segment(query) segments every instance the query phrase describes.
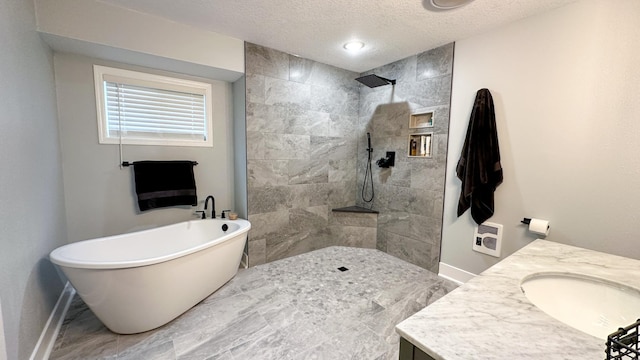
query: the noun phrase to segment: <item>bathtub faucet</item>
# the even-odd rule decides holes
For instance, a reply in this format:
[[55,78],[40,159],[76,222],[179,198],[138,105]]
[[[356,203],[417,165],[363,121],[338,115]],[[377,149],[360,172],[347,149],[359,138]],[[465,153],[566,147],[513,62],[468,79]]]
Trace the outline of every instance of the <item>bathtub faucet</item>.
[[207,205],[209,201],[210,198],[212,202],[212,214],[211,218],[214,219],[216,218],[215,204],[215,200],[213,196],[210,195],[206,198],[204,206],[205,214],[206,216]]

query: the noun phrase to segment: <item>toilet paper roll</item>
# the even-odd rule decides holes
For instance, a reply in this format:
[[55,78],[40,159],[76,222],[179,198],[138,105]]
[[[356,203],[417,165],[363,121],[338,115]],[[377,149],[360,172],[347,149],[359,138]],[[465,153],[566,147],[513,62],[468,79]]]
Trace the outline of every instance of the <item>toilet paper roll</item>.
[[549,222],[545,220],[537,219],[531,219],[530,223],[529,224],[529,231],[536,234],[541,235],[547,236],[549,233]]

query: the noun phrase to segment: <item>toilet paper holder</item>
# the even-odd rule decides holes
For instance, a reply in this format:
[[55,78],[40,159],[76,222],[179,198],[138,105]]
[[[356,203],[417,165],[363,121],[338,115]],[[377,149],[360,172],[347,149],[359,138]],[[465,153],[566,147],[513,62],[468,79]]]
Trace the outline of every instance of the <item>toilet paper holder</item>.
[[[530,218],[523,218],[523,220],[521,220],[521,223],[528,225],[530,224],[532,219]],[[551,226],[547,225],[547,229],[550,229],[550,227]]]

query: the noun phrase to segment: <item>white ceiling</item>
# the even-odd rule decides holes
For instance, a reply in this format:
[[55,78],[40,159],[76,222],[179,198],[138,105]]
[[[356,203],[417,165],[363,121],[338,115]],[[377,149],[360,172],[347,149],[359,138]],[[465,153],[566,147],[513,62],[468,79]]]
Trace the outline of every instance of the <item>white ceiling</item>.
[[[101,0],[107,3],[158,16],[181,23],[208,30],[353,71],[363,72],[453,41],[463,39],[499,26],[562,6],[578,0],[477,0],[461,8],[446,12],[433,12],[426,9],[421,0],[187,0],[183,1],[167,0]],[[359,39],[367,45],[357,55],[344,50],[342,45],[350,39]]]

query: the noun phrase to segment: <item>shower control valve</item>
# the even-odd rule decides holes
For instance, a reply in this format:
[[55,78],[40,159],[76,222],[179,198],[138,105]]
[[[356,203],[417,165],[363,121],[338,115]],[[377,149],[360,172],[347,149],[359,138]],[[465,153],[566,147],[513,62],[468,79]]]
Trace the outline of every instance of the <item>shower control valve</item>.
[[377,165],[382,168],[388,168],[395,165],[395,152],[386,152],[386,157],[378,160],[376,162]]

